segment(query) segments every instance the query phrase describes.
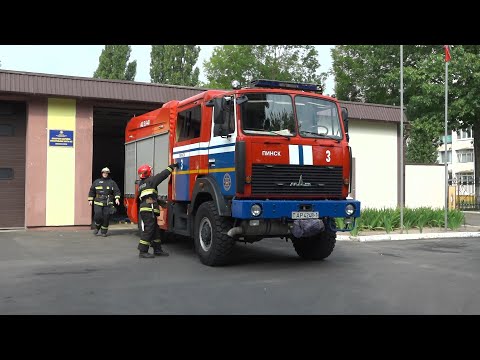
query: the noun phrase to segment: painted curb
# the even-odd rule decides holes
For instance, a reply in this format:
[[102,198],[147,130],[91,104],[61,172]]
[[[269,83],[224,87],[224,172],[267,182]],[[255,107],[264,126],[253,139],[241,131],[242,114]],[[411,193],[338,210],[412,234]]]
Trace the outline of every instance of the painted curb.
[[459,238],[480,237],[480,232],[452,232],[448,233],[436,233],[414,234],[387,234],[377,235],[355,236],[344,236],[346,235],[337,236],[337,240],[344,241],[357,241],[362,242],[377,241],[400,240],[432,239],[447,238]]

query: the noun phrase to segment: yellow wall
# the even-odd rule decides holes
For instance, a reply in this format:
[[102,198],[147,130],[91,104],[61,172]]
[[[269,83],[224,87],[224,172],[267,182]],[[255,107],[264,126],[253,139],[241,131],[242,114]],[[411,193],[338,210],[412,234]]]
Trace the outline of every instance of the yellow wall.
[[[53,226],[74,225],[75,190],[75,151],[76,141],[75,137],[76,113],[76,101],[69,99],[53,99],[48,99],[47,146],[47,165],[46,206],[46,226]],[[49,141],[49,130],[74,130],[73,147],[50,146]]]

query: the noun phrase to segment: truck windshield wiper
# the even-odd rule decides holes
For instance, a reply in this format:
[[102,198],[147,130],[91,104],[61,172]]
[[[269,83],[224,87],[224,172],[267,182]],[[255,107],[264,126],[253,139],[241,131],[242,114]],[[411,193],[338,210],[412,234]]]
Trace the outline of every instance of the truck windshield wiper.
[[288,139],[289,141],[290,139],[290,137],[292,137],[284,134],[277,133],[276,131],[266,130],[264,131],[268,131],[268,132],[276,135],[281,136]]
[[265,132],[270,133],[275,135],[284,137],[290,140],[290,136],[283,134],[278,133],[275,131],[263,129],[250,128],[252,129],[244,129],[247,131],[254,131]]
[[339,138],[330,135],[324,134],[319,134],[314,132],[308,131],[300,131],[301,134],[309,134],[314,135],[319,137],[331,139],[337,141],[339,144],[340,140]]

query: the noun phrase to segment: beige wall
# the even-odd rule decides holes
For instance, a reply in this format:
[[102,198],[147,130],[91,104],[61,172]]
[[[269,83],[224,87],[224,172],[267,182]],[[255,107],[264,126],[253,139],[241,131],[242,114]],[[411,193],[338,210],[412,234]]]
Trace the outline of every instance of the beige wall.
[[77,102],[76,113],[75,158],[76,156],[75,169],[75,217],[74,215],[75,225],[90,225],[91,221],[91,208],[88,203],[87,199],[89,190],[92,182],[93,141],[93,105]]
[[445,205],[445,165],[405,165],[405,207],[411,208],[426,207],[439,208],[444,209]]
[[25,227],[45,226],[46,222],[46,170],[47,148],[47,99],[41,98],[36,98],[28,101],[27,110],[26,152],[26,169],[25,216]]
[[396,123],[377,122],[351,119],[349,123],[350,144],[355,162],[356,171],[355,176],[355,198],[361,202],[361,208],[395,208],[398,204],[398,148],[397,127]]

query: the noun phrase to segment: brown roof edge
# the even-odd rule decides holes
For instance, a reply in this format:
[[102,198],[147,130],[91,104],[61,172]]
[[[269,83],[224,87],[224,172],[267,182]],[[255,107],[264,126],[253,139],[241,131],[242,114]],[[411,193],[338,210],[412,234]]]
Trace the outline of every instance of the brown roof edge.
[[[392,105],[388,105],[372,103],[360,102],[348,101],[338,100],[339,103],[353,104],[360,105],[372,106],[379,107],[384,107],[389,108],[400,109],[400,106]],[[404,111],[406,110],[404,105]]]
[[[383,121],[401,123],[400,106],[377,104],[360,102],[344,101],[339,100],[340,105],[348,108],[349,112],[349,118],[363,120]],[[404,122],[408,124],[408,120],[405,113],[405,109],[404,108],[403,113]]]
[[120,83],[147,86],[156,86],[176,88],[184,89],[199,90],[205,91],[210,89],[199,87],[193,87],[178,85],[167,84],[153,83],[142,82],[136,81],[120,80],[110,79],[102,79],[90,77],[86,77],[63,75],[40,73],[0,69],[0,73],[14,74],[30,76],[46,77],[59,78],[80,80],[100,82]]

